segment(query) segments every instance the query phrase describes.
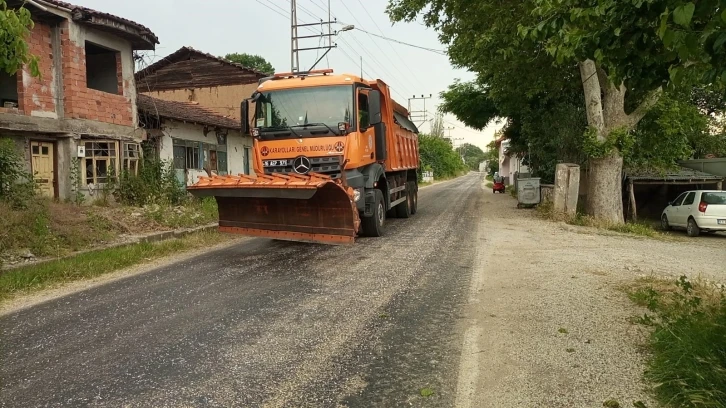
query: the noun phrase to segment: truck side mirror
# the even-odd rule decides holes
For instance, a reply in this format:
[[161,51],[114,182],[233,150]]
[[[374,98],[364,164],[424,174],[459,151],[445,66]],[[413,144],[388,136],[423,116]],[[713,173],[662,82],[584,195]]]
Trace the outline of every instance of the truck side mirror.
[[382,122],[381,104],[381,96],[380,91],[374,90],[368,91],[369,121],[370,125],[376,125]]
[[249,108],[249,101],[250,100],[246,99],[242,101],[241,106],[241,130],[242,134],[249,134],[249,114],[248,116]]

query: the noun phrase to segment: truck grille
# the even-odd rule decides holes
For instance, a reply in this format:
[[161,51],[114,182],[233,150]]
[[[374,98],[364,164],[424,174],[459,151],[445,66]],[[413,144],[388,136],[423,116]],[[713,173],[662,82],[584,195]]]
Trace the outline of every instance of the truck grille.
[[[311,165],[311,170],[308,172],[323,174],[329,176],[334,179],[340,178],[342,170],[342,160],[343,156],[327,156],[323,157],[309,157]],[[286,162],[283,164],[273,163],[280,160],[271,160],[274,165],[265,165],[266,160],[263,160],[263,163],[265,174],[271,174],[280,173],[284,174],[291,173],[295,173],[293,170],[293,163],[296,158],[290,158],[288,159],[282,159]]]

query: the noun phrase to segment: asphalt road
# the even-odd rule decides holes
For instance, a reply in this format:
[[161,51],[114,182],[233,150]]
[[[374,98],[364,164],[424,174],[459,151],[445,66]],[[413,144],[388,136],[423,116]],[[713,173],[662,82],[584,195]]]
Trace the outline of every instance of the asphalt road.
[[[360,238],[353,246],[343,247],[283,242],[258,239],[53,300],[0,318],[0,406],[5,407],[168,407],[340,407],[452,406],[455,397],[462,331],[458,321],[465,303],[476,253],[477,222],[483,200],[479,176],[474,174],[419,191],[419,211],[412,219],[389,219],[385,238]],[[421,388],[430,388],[435,394],[425,399],[420,394]]]

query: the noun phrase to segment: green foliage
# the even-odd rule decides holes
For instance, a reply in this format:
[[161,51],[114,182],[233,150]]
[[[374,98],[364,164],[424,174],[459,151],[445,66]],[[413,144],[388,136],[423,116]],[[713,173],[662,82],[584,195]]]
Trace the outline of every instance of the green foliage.
[[29,11],[24,7],[13,9],[8,8],[6,0],[0,0],[0,70],[12,75],[18,71],[24,64],[28,64],[32,76],[40,76],[38,64],[38,57],[31,54],[26,41],[27,37],[34,25]]
[[132,175],[125,171],[122,175],[119,184],[114,193],[117,200],[123,204],[135,206],[142,206],[150,204],[164,204],[179,205],[187,199],[186,189],[176,178],[172,162],[155,159],[150,159],[143,162],[137,175]]
[[618,152],[623,155],[627,155],[631,152],[634,142],[633,133],[622,128],[613,130],[607,136],[605,141],[597,141],[597,130],[589,126],[584,135],[583,148],[584,153],[590,158],[604,158]]
[[465,168],[460,156],[453,149],[451,142],[443,138],[423,134],[419,134],[419,152],[422,168],[427,169],[434,172],[434,178],[445,178],[454,177],[460,174]]
[[650,348],[648,367],[645,374],[646,378],[656,384],[655,391],[657,399],[666,406],[689,407],[726,407],[726,323],[726,298],[723,288],[715,289],[704,284],[696,285],[682,275],[674,284],[666,287],[651,285],[631,291],[630,296],[633,301],[647,308],[649,312],[640,318],[640,322],[652,328],[649,344]]
[[25,171],[24,161],[17,149],[15,143],[12,139],[4,138],[0,140],[0,200],[8,203],[15,208],[24,208],[28,206],[35,195],[35,189],[36,185],[33,180],[32,175]]
[[85,196],[81,188],[82,184],[81,163],[81,158],[72,158],[71,161],[70,172],[70,176],[71,186],[73,194],[72,200],[75,204],[80,205],[85,201]]
[[456,150],[459,155],[463,157],[465,165],[472,170],[478,170],[479,164],[485,160],[486,154],[477,146],[468,143],[464,143],[464,144],[457,148]]
[[269,63],[263,56],[244,53],[228,53],[223,58],[230,61],[240,64],[244,66],[264,73],[270,75],[274,74],[275,70],[271,63]]
[[687,100],[679,99],[676,94],[669,93],[664,95],[654,107],[640,122],[634,132],[634,141],[633,148],[623,154],[626,165],[630,168],[640,168],[648,170],[670,169],[676,166],[678,161],[690,158],[696,150],[710,149],[704,145],[711,137],[708,133],[709,119]]

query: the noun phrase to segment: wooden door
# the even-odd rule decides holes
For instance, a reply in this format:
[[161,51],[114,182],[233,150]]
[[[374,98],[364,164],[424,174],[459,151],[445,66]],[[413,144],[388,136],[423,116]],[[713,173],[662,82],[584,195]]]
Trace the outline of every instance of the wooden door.
[[31,141],[31,163],[33,175],[36,182],[42,195],[53,198],[55,197],[55,182],[54,159],[54,143],[50,142]]

